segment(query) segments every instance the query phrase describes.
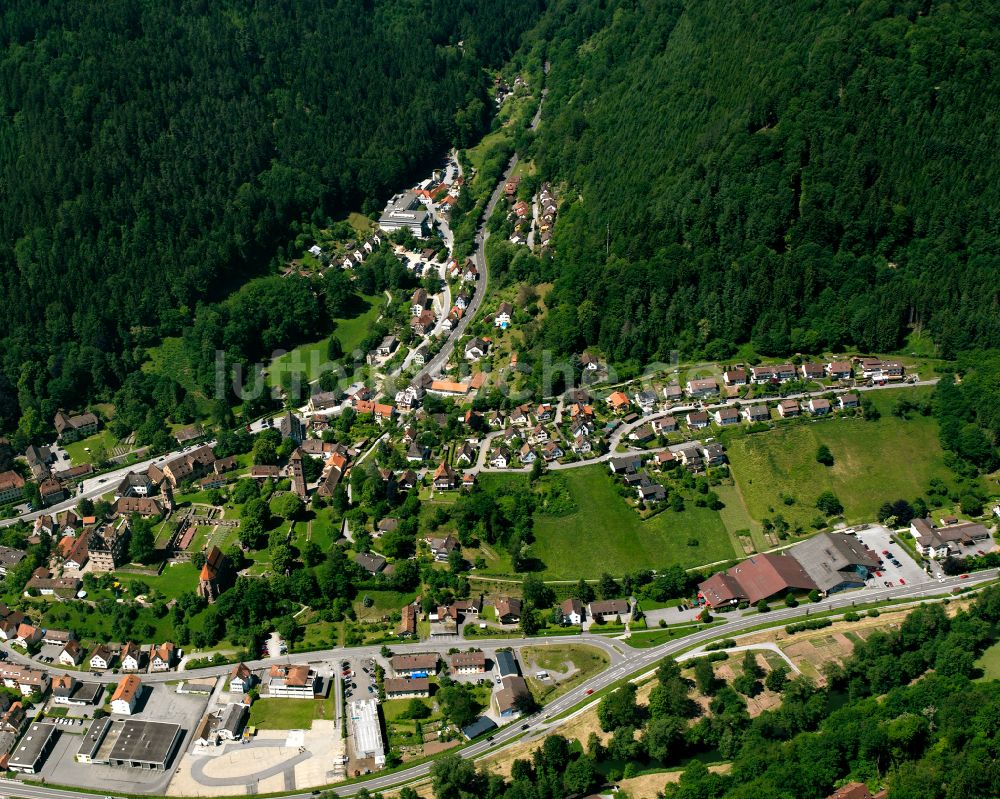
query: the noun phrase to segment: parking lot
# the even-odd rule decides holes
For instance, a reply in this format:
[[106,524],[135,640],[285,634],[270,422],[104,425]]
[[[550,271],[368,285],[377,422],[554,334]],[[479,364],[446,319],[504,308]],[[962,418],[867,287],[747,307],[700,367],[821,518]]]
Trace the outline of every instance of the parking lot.
[[884,527],[875,525],[857,532],[858,539],[877,555],[881,562],[880,568],[868,581],[869,588],[883,588],[901,585],[915,585],[932,581],[934,578],[926,573],[918,562],[914,560],[909,551],[891,539],[890,531]]
[[344,681],[346,701],[350,701],[371,698],[376,696],[376,691],[374,675],[374,659],[370,658],[355,657],[348,659],[343,659],[337,662],[337,674]]
[[48,781],[116,794],[139,793],[163,794],[173,771],[190,742],[192,733],[204,713],[209,696],[177,693],[168,686],[157,686],[154,691],[147,684],[133,718],[178,724],[184,729],[184,737],[177,752],[167,771],[145,771],[140,769],[76,763],[75,756],[89,727],[89,722],[80,726],[60,727],[61,732],[39,775]]

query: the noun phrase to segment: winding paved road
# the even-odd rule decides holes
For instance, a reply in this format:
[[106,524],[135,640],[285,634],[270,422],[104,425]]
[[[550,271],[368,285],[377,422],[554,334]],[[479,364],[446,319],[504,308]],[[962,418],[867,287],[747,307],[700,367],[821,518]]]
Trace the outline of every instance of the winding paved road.
[[[491,739],[481,740],[458,751],[459,756],[470,759],[492,756],[512,746],[522,738],[535,739],[556,731],[565,720],[555,717],[568,713],[592,694],[619,681],[652,670],[659,661],[689,648],[751,629],[763,623],[783,622],[830,610],[849,608],[858,603],[904,599],[920,601],[932,592],[940,596],[956,587],[981,586],[996,579],[1000,570],[994,569],[972,574],[965,579],[958,577],[940,579],[936,582],[844,594],[810,605],[775,610],[765,615],[750,613],[734,617],[719,616],[726,624],[714,626],[648,649],[636,649],[621,640],[590,634],[569,637],[558,636],[529,639],[470,640],[465,643],[487,647],[506,646],[519,647],[582,642],[598,646],[612,657],[612,663],[605,671],[584,682],[546,706],[540,713],[508,725],[495,733]],[[374,775],[368,779],[328,790],[339,796],[353,796],[362,790],[381,791],[426,778],[431,766],[432,760],[390,773]],[[28,799],[103,799],[101,793],[70,791],[45,786],[27,785],[16,780],[0,780],[0,786],[8,786],[6,792]],[[378,651],[375,646],[291,655],[287,660],[301,662],[360,656]],[[427,642],[393,646],[393,652],[432,651],[451,648],[455,642],[436,645]],[[213,667],[192,672],[189,676],[219,676],[232,667]],[[151,683],[178,678],[176,673],[167,675],[148,675],[143,678]],[[313,794],[310,790],[287,794],[294,799],[307,799]],[[252,667],[268,666],[268,661],[253,661]]]

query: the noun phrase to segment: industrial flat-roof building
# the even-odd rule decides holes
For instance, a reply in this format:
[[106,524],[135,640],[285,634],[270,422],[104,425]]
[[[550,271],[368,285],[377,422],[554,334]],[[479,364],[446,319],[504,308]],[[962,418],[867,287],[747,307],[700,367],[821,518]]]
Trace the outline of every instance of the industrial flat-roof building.
[[165,770],[176,752],[183,735],[183,729],[178,724],[128,719],[117,723],[121,726],[108,758],[109,765],[136,768],[146,770]]
[[394,196],[387,204],[379,220],[379,226],[388,233],[403,229],[409,230],[413,235],[419,238],[426,237],[430,232],[429,213],[422,206],[416,195],[411,190],[400,195]]
[[9,770],[22,773],[31,774],[37,773],[43,764],[55,741],[57,731],[54,725],[42,723],[32,723],[12,754],[8,763]]
[[80,746],[75,757],[76,762],[87,764],[97,762],[97,755],[113,722],[110,715],[97,720],[92,724]]
[[355,754],[358,759],[372,758],[376,766],[383,766],[385,762],[385,748],[382,736],[378,702],[374,699],[354,701],[350,703],[350,714],[352,725]]

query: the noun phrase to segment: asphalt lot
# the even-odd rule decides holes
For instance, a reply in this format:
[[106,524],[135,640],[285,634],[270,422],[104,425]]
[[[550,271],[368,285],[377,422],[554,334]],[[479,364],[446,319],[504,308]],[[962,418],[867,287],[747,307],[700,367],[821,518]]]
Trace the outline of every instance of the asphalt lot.
[[[893,541],[889,530],[883,526],[873,525],[867,529],[858,531],[857,538],[882,559],[883,567],[879,569],[881,576],[875,576],[868,581],[868,588],[883,588],[901,585],[919,585],[934,581],[934,577],[926,573],[905,548]],[[901,566],[893,566],[888,555],[883,554],[886,549],[894,556]]]
[[[136,769],[77,763],[74,758],[91,723],[63,730],[38,776],[54,783],[93,789],[112,794],[125,793],[163,793],[182,754],[188,747],[194,730],[204,713],[209,697],[201,695],[179,694],[171,687],[159,686],[154,689],[146,684],[136,713],[131,718],[179,724],[186,734],[167,771],[144,771]],[[115,719],[126,718],[115,714]]]

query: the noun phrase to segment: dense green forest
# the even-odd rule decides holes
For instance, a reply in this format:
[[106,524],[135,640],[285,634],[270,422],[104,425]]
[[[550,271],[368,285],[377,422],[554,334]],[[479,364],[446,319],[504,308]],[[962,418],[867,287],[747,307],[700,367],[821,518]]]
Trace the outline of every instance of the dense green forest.
[[534,33],[551,66],[549,93],[534,150],[542,175],[563,189],[554,260],[540,277],[557,280],[542,343],[569,352],[596,343],[614,360],[664,358],[671,350],[719,358],[748,340],[762,353],[775,355],[854,346],[869,351],[891,351],[903,345],[910,326],[931,335],[947,358],[968,347],[1000,345],[1000,236],[997,229],[1000,189],[995,147],[1000,135],[1000,117],[983,100],[1000,94],[1000,75],[994,67],[1000,36],[996,8],[990,4],[923,0],[741,3],[734,0],[670,0],[661,3],[593,0],[558,2]]
[[[376,209],[403,181],[425,169],[452,144],[467,146],[490,124],[489,76],[483,68],[503,64],[540,13],[538,0],[490,3],[479,0],[285,0],[273,4],[239,0],[112,0],[105,2],[10,0],[0,18],[0,429],[11,428],[23,410],[48,421],[57,406],[76,407],[119,386],[144,358],[145,348],[192,325],[199,303],[220,299],[280,258],[298,222],[320,223],[354,208]],[[235,299],[234,304],[255,304],[259,296]],[[271,285],[258,293],[281,293]]]

